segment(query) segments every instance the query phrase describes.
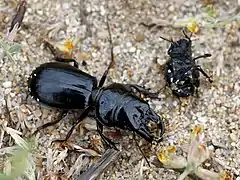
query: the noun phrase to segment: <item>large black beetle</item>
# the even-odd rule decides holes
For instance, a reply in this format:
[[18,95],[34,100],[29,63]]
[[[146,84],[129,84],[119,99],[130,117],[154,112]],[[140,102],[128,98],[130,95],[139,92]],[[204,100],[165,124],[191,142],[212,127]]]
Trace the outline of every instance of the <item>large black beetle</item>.
[[[39,127],[34,133],[35,134],[40,130],[56,123],[60,121],[62,117],[68,110],[75,109],[80,109],[84,111],[79,116],[64,140],[56,140],[60,142],[66,141],[71,135],[75,127],[89,114],[90,110],[94,110],[95,114],[95,118],[97,121],[97,129],[103,140],[106,143],[112,147],[116,148],[113,142],[103,135],[103,126],[114,127],[135,132],[141,136],[149,142],[151,142],[158,139],[150,133],[148,126],[149,120],[157,123],[161,131],[160,139],[165,131],[164,124],[160,116],[159,116],[152,110],[147,102],[134,94],[134,90],[135,90],[149,97],[156,97],[157,93],[152,93],[148,90],[140,86],[132,84],[123,84],[115,83],[106,87],[102,87],[104,83],[110,68],[113,62],[113,49],[111,39],[111,34],[109,29],[111,49],[111,62],[98,84],[96,78],[78,69],[78,63],[73,59],[65,59],[55,55],[55,59],[61,62],[52,62],[43,64],[36,68],[31,74],[28,83],[30,95],[38,102],[51,107],[62,109],[62,116],[53,122],[50,122]],[[69,65],[63,62],[74,62],[74,66]],[[53,49],[50,45],[49,49]]]
[[209,57],[212,55],[210,54],[206,54],[193,58],[192,55],[192,45],[191,36],[189,37],[184,30],[183,32],[185,36],[185,39],[181,39],[175,42],[171,39],[171,40],[166,39],[162,37],[161,38],[165,40],[170,42],[171,44],[170,48],[168,50],[168,55],[170,56],[170,60],[165,64],[165,71],[164,73],[167,84],[171,89],[173,94],[178,97],[186,97],[191,96],[198,92],[198,88],[200,84],[200,78],[199,80],[200,75],[199,71],[200,72],[206,77],[208,78],[209,82],[212,82],[212,80],[204,71],[200,66],[196,64],[196,60],[200,58]]

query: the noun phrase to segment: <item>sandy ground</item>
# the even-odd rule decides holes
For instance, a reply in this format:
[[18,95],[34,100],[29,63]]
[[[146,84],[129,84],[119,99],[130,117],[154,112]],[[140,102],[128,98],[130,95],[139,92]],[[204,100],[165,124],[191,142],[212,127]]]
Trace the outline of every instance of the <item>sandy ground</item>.
[[[164,87],[165,83],[163,76],[159,71],[159,66],[165,63],[168,58],[167,53],[169,43],[160,39],[160,36],[175,40],[184,37],[179,26],[168,26],[165,22],[172,22],[181,19],[194,17],[200,19],[206,16],[204,6],[198,1],[193,0],[185,1],[170,1],[124,0],[107,1],[95,0],[76,0],[72,1],[60,0],[28,0],[28,7],[22,26],[15,40],[22,45],[22,50],[18,55],[15,62],[1,60],[0,95],[0,109],[2,126],[7,120],[4,97],[7,97],[9,111],[12,117],[13,125],[7,125],[23,133],[22,137],[28,137],[39,126],[56,118],[58,111],[41,106],[33,100],[29,99],[25,101],[27,93],[27,79],[32,70],[42,63],[51,61],[52,55],[43,46],[44,39],[57,43],[64,41],[71,37],[80,40],[77,44],[77,58],[80,65],[84,60],[86,64],[79,68],[85,71],[99,79],[110,61],[110,48],[106,23],[108,13],[109,17],[114,47],[115,68],[110,70],[106,85],[113,82],[128,83],[134,83],[148,87],[155,92]],[[179,108],[179,102],[167,89],[160,92],[159,96],[162,100],[148,100],[152,107],[160,114],[165,114],[166,132],[163,141],[157,146],[150,147],[143,139],[137,138],[139,143],[147,154],[150,162],[155,157],[158,150],[165,146],[171,145],[180,146],[188,143],[190,132],[195,124],[200,124],[204,125],[205,142],[212,148],[210,159],[203,164],[206,168],[217,172],[221,169],[228,169],[237,177],[240,173],[240,152],[239,131],[240,123],[239,119],[240,113],[240,73],[239,22],[230,19],[238,14],[240,3],[235,0],[224,1],[220,0],[213,7],[219,11],[219,17],[225,19],[226,24],[222,27],[218,26],[213,28],[207,26],[201,27],[199,32],[192,37],[194,57],[205,53],[211,53],[213,57],[202,59],[198,61],[205,71],[213,77],[214,82],[211,84],[201,75],[200,97],[183,100],[183,105]],[[74,116],[70,113],[59,123],[40,132],[37,137],[39,152],[36,161],[37,179],[43,179],[47,177],[54,177],[58,174],[61,179],[65,179],[67,174],[71,174],[70,169],[77,166],[83,171],[97,159],[83,153],[67,151],[50,145],[52,140],[65,137]],[[118,160],[99,179],[138,179],[143,157],[134,143],[132,134],[124,131],[118,141],[122,145],[123,151]],[[78,128],[71,137],[70,141],[77,145],[95,149],[89,145],[95,142],[91,139],[98,137],[94,121],[88,118],[82,126],[87,128]],[[143,179],[176,179],[180,174],[174,171],[153,166],[149,168],[145,162],[143,170]],[[6,33],[16,6],[13,1],[8,1],[6,8],[0,9],[0,23],[1,37]],[[13,142],[6,132],[1,138],[1,148],[13,146]],[[149,29],[141,25],[140,22],[163,24],[161,28]],[[78,157],[78,164],[74,164]]]

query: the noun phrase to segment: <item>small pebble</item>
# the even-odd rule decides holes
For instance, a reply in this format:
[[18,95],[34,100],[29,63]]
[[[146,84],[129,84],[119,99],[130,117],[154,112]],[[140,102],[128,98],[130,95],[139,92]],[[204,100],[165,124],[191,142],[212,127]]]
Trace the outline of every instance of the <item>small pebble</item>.
[[211,145],[209,147],[208,145],[208,149],[211,151],[214,151],[214,147],[215,146]]
[[10,93],[10,95],[12,98],[15,97],[16,94],[14,93]]
[[103,17],[106,13],[106,11],[102,5],[100,8],[100,13]]
[[220,103],[221,105],[221,100],[218,99],[214,102],[219,105]]
[[133,53],[137,50],[136,49],[135,47],[131,47],[129,50],[129,52]]
[[205,117],[200,117],[196,120],[198,120],[198,122],[202,123],[206,123],[207,122],[207,118]]
[[170,5],[172,6],[169,6],[168,10],[171,12],[175,11],[174,10],[174,6]]
[[40,110],[36,110],[35,112],[34,110],[34,114],[36,117],[40,117],[42,114],[42,112]]
[[122,51],[121,50],[120,46],[115,46],[113,49],[114,54],[118,54]]
[[219,156],[220,154],[221,156],[221,152],[220,149],[216,149],[215,154]]
[[9,88],[7,88],[4,93],[7,94],[9,94],[11,91],[11,89]]
[[231,133],[230,135],[230,139],[234,142],[238,141],[237,140],[237,136],[235,134]]
[[205,166],[210,167],[212,165],[209,163],[205,163]]
[[97,34],[98,37],[102,39],[104,39],[108,37],[108,31],[101,30],[103,31],[98,31]]
[[175,106],[176,107],[178,103],[177,101],[173,101],[172,103],[174,107]]
[[131,48],[132,47],[132,43],[131,42],[127,42],[126,45],[127,48]]
[[12,82],[11,81],[7,81],[3,83],[2,82],[2,86],[5,88],[11,88],[12,86]]

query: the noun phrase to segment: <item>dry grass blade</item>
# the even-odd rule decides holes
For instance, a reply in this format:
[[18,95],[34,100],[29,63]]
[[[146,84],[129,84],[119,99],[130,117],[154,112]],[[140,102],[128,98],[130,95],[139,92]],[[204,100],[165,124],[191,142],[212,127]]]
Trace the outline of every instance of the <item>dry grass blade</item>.
[[4,127],[4,129],[15,141],[17,145],[26,150],[30,150],[29,149],[27,142],[18,135],[21,135],[22,133],[14,129],[8,127]]
[[143,169],[144,159],[142,159],[140,166],[139,175],[138,180],[143,180]]
[[48,148],[47,154],[46,157],[47,161],[46,164],[46,168],[48,171],[48,173],[51,169],[52,171],[53,165],[53,152],[51,148]]
[[[2,129],[1,128],[0,141],[0,148],[1,148],[3,144],[3,140],[5,131]],[[5,123],[7,123],[6,121]]]
[[10,32],[7,34],[6,39],[8,42],[13,42],[13,41],[15,38],[18,31],[18,24],[15,24]]
[[36,168],[34,159],[30,154],[28,157],[27,165],[28,165],[26,169],[25,168],[25,172],[26,178],[27,176],[29,180],[35,180],[35,170]]
[[101,155],[95,151],[91,149],[85,149],[77,145],[73,144],[74,149],[75,149],[79,152],[87,154],[91,156],[97,157],[96,156],[100,157]]
[[68,173],[68,178],[70,178],[73,174],[73,173],[77,171],[81,171],[81,169],[84,164],[83,158],[85,155],[86,154],[81,154],[77,159],[74,164],[71,168]]
[[12,147],[8,147],[2,148],[0,150],[0,156],[2,156],[8,154],[14,154],[14,152],[18,149],[20,148],[17,146],[10,146]]
[[116,161],[117,157],[120,155],[121,151],[117,151],[114,149],[108,149],[96,163],[89,167],[89,169],[83,173],[79,175],[77,175],[72,179],[81,180],[93,180],[100,176],[112,163]]
[[65,150],[59,153],[55,158],[54,164],[59,164],[62,160],[63,162],[66,157],[67,157],[68,153],[68,149],[65,149]]
[[17,178],[21,179],[21,177],[25,177],[30,180],[35,180],[35,164],[32,157],[31,158],[31,154],[29,154],[29,152],[24,149],[18,147],[18,149],[14,150],[14,151],[12,156],[8,158],[7,163],[6,161],[4,169],[4,173],[8,178],[12,179],[16,179]]

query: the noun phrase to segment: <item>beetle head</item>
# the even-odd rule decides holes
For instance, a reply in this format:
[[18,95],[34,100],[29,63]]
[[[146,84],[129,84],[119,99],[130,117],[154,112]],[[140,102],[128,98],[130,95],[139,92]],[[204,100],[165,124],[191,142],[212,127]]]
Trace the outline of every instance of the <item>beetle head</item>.
[[191,40],[189,39],[181,39],[175,42],[172,42],[170,47],[168,51],[169,56],[173,57],[190,56],[191,56],[192,53],[191,48]]
[[147,103],[139,103],[133,108],[131,112],[132,112],[130,122],[132,125],[134,129],[134,131],[148,141],[151,142],[155,139],[156,139],[151,133],[148,126],[150,121],[157,123],[158,127],[161,131],[160,137],[161,136],[163,135],[165,131],[165,127],[161,117],[154,112]]

